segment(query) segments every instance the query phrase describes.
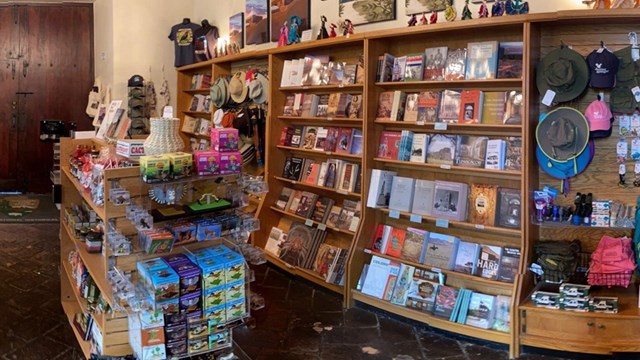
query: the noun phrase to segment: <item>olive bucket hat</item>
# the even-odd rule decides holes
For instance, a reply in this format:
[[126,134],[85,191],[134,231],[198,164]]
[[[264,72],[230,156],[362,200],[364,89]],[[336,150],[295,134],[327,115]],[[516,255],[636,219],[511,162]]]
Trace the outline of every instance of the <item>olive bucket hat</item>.
[[536,141],[542,152],[551,159],[558,162],[566,162],[575,158],[583,152],[587,145],[589,140],[589,125],[587,120],[584,115],[575,109],[567,107],[561,107],[555,109],[547,114],[542,121],[539,122],[536,128]]
[[544,96],[548,89],[555,92],[554,102],[564,102],[572,100],[579,96],[586,88],[589,82],[589,67],[582,55],[563,45],[559,48],[554,50],[542,58],[537,68],[536,82],[539,93]]

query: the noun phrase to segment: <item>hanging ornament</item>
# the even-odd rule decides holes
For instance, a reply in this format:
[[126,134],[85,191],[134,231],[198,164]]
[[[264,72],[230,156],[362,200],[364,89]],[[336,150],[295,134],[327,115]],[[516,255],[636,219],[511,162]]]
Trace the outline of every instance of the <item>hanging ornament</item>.
[[529,6],[528,2],[522,2],[522,0],[507,0],[505,7],[505,11],[508,15],[512,15],[527,14],[529,11]]
[[469,0],[465,0],[465,5],[462,11],[461,18],[461,20],[468,20],[472,19],[472,13],[470,9],[469,8]]
[[505,5],[504,0],[496,0],[492,7],[491,14],[492,17],[502,16],[504,14],[505,10]]
[[457,13],[455,9],[452,4],[452,1],[454,0],[449,0],[444,11],[445,17],[446,20],[452,22],[450,21],[454,21],[456,19]]
[[482,4],[481,4],[478,12],[479,18],[487,18],[489,15],[488,7],[487,2],[486,0],[483,0]]
[[426,17],[425,13],[423,12],[419,22],[420,25],[427,25],[429,23],[427,18]]
[[434,10],[431,15],[429,21],[430,24],[434,24],[437,23],[438,17],[438,13]]

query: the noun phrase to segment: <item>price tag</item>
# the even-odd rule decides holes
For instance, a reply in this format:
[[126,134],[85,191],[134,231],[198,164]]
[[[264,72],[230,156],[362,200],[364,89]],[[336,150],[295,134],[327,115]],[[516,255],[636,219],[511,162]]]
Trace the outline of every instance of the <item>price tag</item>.
[[348,192],[344,190],[337,190],[337,193],[340,194],[344,195],[348,195]]
[[303,86],[303,90],[308,90],[309,88],[309,86]]
[[172,118],[174,117],[173,114],[174,113],[173,108],[172,106],[165,106],[163,109],[163,118]]
[[326,151],[326,153],[325,151],[326,155],[330,155],[333,153],[330,151]]
[[309,219],[306,219],[305,224],[307,226],[312,227],[314,225],[313,220]]
[[312,29],[310,29],[308,30],[302,31],[302,33],[300,39],[301,42],[306,42],[312,40],[312,34],[313,36]]
[[390,218],[399,219],[400,219],[400,212],[396,210],[390,210],[389,215]]
[[318,224],[317,228],[322,231],[326,230],[326,224]]
[[440,167],[442,169],[448,170],[451,169],[451,165],[447,164],[441,164]]
[[417,123],[417,125],[421,126],[425,125],[425,121],[423,120],[419,120],[415,123]]
[[434,267],[433,268],[432,266],[431,271],[437,273],[442,273],[442,270],[438,268]]
[[293,269],[294,267],[294,266],[285,262],[286,263],[284,263],[287,268]]
[[420,223],[422,223],[422,216],[415,214],[411,214],[410,219],[411,222]]
[[485,229],[485,225],[481,224],[475,224],[475,228],[480,230],[484,230]]
[[297,181],[293,180],[290,182],[294,185],[298,184],[297,183]]
[[339,88],[343,88],[344,86],[343,82],[342,84],[341,82],[338,86]]
[[640,87],[636,86],[631,89],[631,90],[634,97],[636,101],[636,102],[640,102]]
[[542,103],[547,106],[551,106],[556,95],[556,93],[552,90],[548,89],[550,90],[547,90],[542,100]]
[[449,226],[449,220],[445,219],[436,219],[436,225],[437,227],[448,228]]
[[364,252],[368,254],[371,254],[373,252],[369,249],[364,249]]
[[438,130],[445,131],[447,130],[447,123],[439,122],[441,123],[435,123],[434,126],[434,130]]
[[327,117],[326,120],[329,121],[333,121],[333,118],[331,117]]

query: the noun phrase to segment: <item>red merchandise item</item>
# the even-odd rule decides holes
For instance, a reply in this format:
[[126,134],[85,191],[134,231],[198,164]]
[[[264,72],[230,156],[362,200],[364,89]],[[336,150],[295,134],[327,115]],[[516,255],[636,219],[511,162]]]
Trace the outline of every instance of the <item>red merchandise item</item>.
[[631,276],[636,267],[632,246],[632,240],[626,237],[620,238],[615,238],[604,235],[601,239],[596,249],[592,254],[588,277],[588,281],[589,285],[618,286],[629,287]]

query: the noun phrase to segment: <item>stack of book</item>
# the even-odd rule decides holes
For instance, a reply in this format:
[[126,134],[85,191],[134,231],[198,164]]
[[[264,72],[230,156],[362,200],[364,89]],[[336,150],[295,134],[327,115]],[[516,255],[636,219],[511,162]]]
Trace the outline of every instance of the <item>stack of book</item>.
[[333,189],[339,192],[355,192],[359,194],[361,185],[360,165],[355,163],[348,162],[338,159],[329,159],[326,161],[320,162],[314,159],[308,159],[297,157],[288,157],[284,164],[282,177],[289,180],[302,182],[309,185],[314,185]]
[[211,82],[212,77],[211,74],[195,74],[192,76],[191,89],[192,90],[207,90],[210,88]]
[[282,128],[280,136],[279,145],[284,146],[324,152],[334,152],[338,154],[362,155],[363,145],[362,129],[358,128],[340,127],[324,127],[312,126],[293,125]]

